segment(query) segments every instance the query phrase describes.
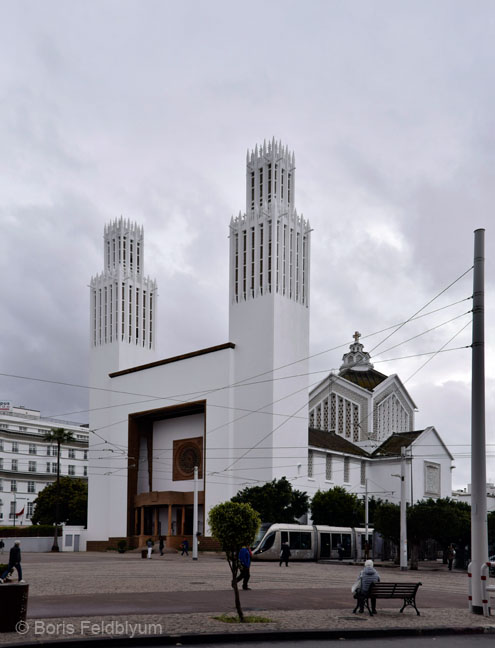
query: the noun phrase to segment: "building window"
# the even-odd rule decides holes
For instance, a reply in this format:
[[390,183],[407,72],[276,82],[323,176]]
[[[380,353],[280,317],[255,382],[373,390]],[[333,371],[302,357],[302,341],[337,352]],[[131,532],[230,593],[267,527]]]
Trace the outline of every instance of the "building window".
[[84,466],[83,469],[83,476],[86,477],[87,477],[87,466]]
[[36,472],[37,467],[36,465],[36,461],[29,461],[28,464],[28,468],[29,472]]
[[19,452],[18,445],[18,443],[16,442],[12,442],[12,452],[16,452],[15,453]]
[[8,429],[8,424],[4,423],[0,423],[0,428],[3,429]]
[[27,504],[26,519],[30,519],[32,517],[34,510],[34,503],[32,502],[28,502]]
[[259,204],[261,208],[263,204],[263,168],[262,168],[260,169],[259,170]]
[[11,480],[10,485],[10,491],[13,492],[17,492],[17,481],[15,480]]
[[4,449],[3,441],[4,440],[0,439],[0,451],[3,451]]
[[16,504],[13,500],[10,504],[10,506],[9,519],[13,519],[15,516],[15,512],[16,514],[15,508]]
[[327,454],[326,457],[326,471],[325,476],[326,480],[331,480],[332,478],[332,455]]
[[36,445],[31,443],[30,445],[29,443],[29,454],[36,455],[37,453],[37,447]]
[[349,483],[350,481],[350,458],[345,456],[344,461],[344,483]]
[[0,470],[3,470],[3,458],[0,458]]
[[75,466],[73,465],[69,465],[68,468],[68,475],[73,476],[75,475]]
[[259,257],[259,284],[260,294],[264,293],[263,292],[263,237],[264,233],[263,228],[263,223],[261,223],[259,227],[260,238]]
[[51,467],[52,465],[52,473],[57,473],[57,462],[52,462]]
[[310,450],[308,452],[308,477],[312,478],[313,476],[313,452],[314,451]]
[[13,471],[17,471],[18,469],[18,460],[16,459],[12,459],[11,464],[11,470]]
[[27,492],[30,493],[35,493],[35,482],[33,481],[28,481],[28,487]]
[[22,432],[27,432],[27,427],[25,426],[19,426],[19,431]]
[[84,450],[84,458],[83,456],[84,460],[86,460],[87,462],[88,458],[88,451],[86,450]]
[[255,175],[253,170],[251,173],[251,209],[254,209],[255,199]]
[[47,446],[46,451],[46,456],[55,456],[54,447],[50,446]]
[[310,428],[314,428],[315,424],[315,413],[313,409],[310,413],[309,418],[309,426]]
[[271,203],[272,193],[272,165],[268,163],[268,203]]
[[68,458],[71,459],[75,459],[75,449],[71,448],[69,448],[68,451]]
[[234,296],[236,301],[238,301],[239,287],[239,240],[238,233],[235,233],[234,238],[234,245],[235,249],[234,254],[235,259],[234,260],[234,273],[235,277],[234,282]]
[[0,491],[3,491],[3,479],[0,479]]
[[362,486],[366,486],[366,463],[365,461],[361,461],[360,472],[360,482]]

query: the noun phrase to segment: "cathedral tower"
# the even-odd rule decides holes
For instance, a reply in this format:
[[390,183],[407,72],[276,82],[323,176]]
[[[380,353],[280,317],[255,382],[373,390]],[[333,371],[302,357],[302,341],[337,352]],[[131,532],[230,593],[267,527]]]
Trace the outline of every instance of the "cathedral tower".
[[308,397],[307,360],[309,353],[309,327],[310,223],[297,213],[295,206],[295,155],[275,139],[248,152],[246,164],[246,211],[230,221],[229,340],[236,344],[234,401],[238,409],[252,411],[245,419],[236,422],[236,445],[254,447],[236,466],[248,471],[256,465],[270,466],[268,471],[256,470],[256,478],[264,480],[285,475],[297,476],[303,467],[287,457],[297,454],[293,447],[307,448],[307,401]]
[[143,228],[121,217],[104,227],[104,271],[90,279],[90,337],[92,376],[95,369],[106,372],[117,371],[133,365],[142,364],[152,361],[155,347],[156,282],[144,276],[144,239]]

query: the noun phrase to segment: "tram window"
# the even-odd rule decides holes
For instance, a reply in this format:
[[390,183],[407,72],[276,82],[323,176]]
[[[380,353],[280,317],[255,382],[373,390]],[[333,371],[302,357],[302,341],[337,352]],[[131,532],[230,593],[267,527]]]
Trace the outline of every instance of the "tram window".
[[337,549],[338,545],[342,543],[342,538],[341,534],[336,533],[332,533],[331,538],[332,536],[332,547],[333,549]]
[[299,549],[304,550],[311,550],[312,546],[311,533],[307,532],[290,532],[290,549],[297,550]]
[[275,533],[270,533],[265,539],[261,545],[262,546],[258,549],[260,553],[269,549],[273,546],[275,538]]
[[281,531],[281,543],[288,542],[288,532],[286,531]]

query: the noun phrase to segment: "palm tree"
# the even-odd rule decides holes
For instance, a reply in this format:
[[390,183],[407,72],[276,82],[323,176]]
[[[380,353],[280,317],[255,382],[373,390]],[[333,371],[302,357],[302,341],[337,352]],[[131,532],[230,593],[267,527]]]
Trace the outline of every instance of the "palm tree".
[[52,430],[45,435],[43,440],[50,443],[57,443],[57,487],[55,511],[54,540],[51,551],[56,552],[59,552],[58,539],[58,529],[60,505],[60,451],[61,445],[75,440],[72,432],[64,430],[63,428],[52,428]]

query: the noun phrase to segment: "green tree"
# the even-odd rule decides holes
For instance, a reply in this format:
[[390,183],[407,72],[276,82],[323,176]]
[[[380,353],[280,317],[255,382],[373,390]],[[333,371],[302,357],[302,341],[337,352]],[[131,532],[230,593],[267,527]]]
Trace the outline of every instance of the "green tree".
[[87,484],[85,480],[68,477],[61,477],[58,485],[54,483],[47,485],[39,494],[34,502],[35,509],[31,520],[33,524],[53,524],[54,511],[58,498],[59,492],[61,501],[59,508],[59,522],[63,522],[67,524],[86,525],[87,521]]
[[373,525],[374,531],[379,533],[384,538],[399,546],[400,541],[400,506],[386,501],[384,502],[380,502],[375,508],[373,515]]
[[268,482],[261,486],[247,487],[237,493],[231,500],[233,502],[250,504],[254,510],[258,512],[263,522],[284,523],[294,523],[308,511],[308,505],[309,499],[308,495],[304,492],[293,489],[292,485],[284,476],[282,478]]
[[55,522],[54,527],[54,539],[52,549],[52,551],[59,552],[58,539],[58,532],[57,528],[60,521],[60,515],[61,495],[59,486],[60,478],[60,459],[61,445],[73,441],[74,439],[72,432],[64,430],[64,428],[53,428],[51,431],[44,435],[43,440],[49,443],[55,443],[57,446],[57,478],[56,482],[57,486],[56,494],[54,504],[54,518]]
[[364,508],[362,503],[355,494],[349,493],[343,487],[337,486],[326,491],[317,490],[311,502],[311,514],[314,524],[319,524],[335,526],[349,526],[354,527],[359,526],[364,518]]
[[411,551],[411,569],[418,569],[417,563],[420,543],[425,540],[431,539],[435,540],[445,549],[452,543],[463,546],[470,542],[470,506],[463,502],[458,502],[449,498],[441,498],[434,500],[430,498],[419,502],[407,509],[407,533]]
[[237,581],[240,565],[238,558],[239,552],[243,546],[249,547],[253,542],[260,525],[260,518],[258,514],[248,503],[224,502],[213,507],[209,514],[209,523],[213,537],[219,541],[226,556],[231,571],[236,607],[240,621],[244,622],[244,615],[241,607]]

